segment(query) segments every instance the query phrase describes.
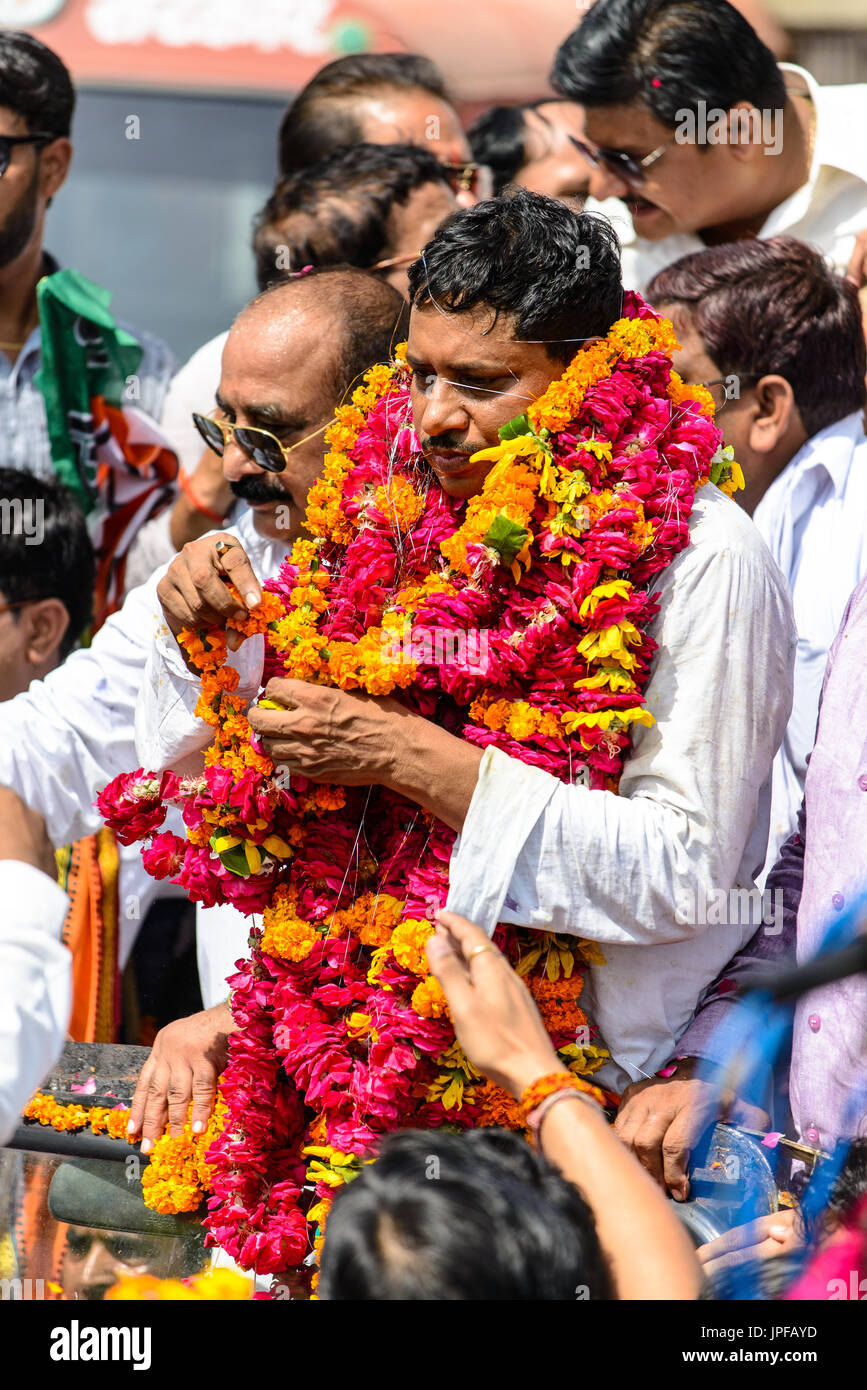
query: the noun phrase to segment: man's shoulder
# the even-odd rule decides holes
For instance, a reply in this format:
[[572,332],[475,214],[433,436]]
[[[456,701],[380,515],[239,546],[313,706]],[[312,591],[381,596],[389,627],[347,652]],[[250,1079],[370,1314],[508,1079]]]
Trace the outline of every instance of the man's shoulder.
[[754,521],[740,505],[710,483],[697,490],[689,523],[690,543],[686,553],[701,555],[720,555],[729,553],[779,572],[775,563]]

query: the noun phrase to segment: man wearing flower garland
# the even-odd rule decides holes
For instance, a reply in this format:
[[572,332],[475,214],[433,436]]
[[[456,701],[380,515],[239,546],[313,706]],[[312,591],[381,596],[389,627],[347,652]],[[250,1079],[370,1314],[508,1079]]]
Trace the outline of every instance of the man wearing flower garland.
[[[276,762],[316,782],[389,787],[460,833],[451,856],[449,906],[491,929],[500,921],[584,937],[600,945],[585,997],[612,1055],[602,1082],[619,1088],[662,1064],[690,1017],[700,992],[753,929],[751,923],[715,929],[678,921],[677,898],[697,884],[747,887],[763,857],[767,826],[767,779],[791,705],[794,634],[787,588],[748,517],[694,470],[699,454],[722,480],[726,461],[707,449],[707,422],[673,380],[660,411],[652,388],[624,398],[614,387],[595,398],[611,432],[634,427],[634,483],[652,504],[656,475],[645,450],[683,414],[693,431],[670,436],[669,496],[655,499],[657,520],[649,528],[633,499],[626,542],[639,537],[635,590],[596,591],[585,616],[601,604],[608,665],[596,634],[583,653],[600,674],[574,684],[605,689],[599,699],[621,712],[595,714],[589,699],[569,722],[545,729],[580,728],[585,771],[571,783],[501,750],[460,738],[395,701],[299,680],[272,680],[266,694],[283,709],[252,709],[249,721]],[[536,429],[568,430],[573,400],[605,378],[609,335],[625,307],[616,242],[604,220],[575,215],[551,199],[522,193],[459,213],[444,224],[410,271],[412,314],[406,360],[412,374],[412,414],[421,450],[448,507],[467,502],[465,531],[442,544],[455,573],[502,564],[520,576],[526,530],[507,518],[472,541],[473,500],[482,495],[493,458],[505,467],[538,446],[539,433],[503,453],[500,430],[513,420],[512,437],[527,433],[518,417],[540,403]],[[247,617],[224,582],[230,578],[249,609],[262,593],[236,539],[209,537],[176,559],[159,589],[166,621],[173,634]],[[165,643],[153,650],[139,708],[139,755],[146,768],[175,768],[211,738],[194,713],[200,683]],[[554,554],[581,551],[580,535],[602,511],[618,518],[617,496],[598,485],[611,449],[581,437],[581,468],[598,480],[587,501],[563,495],[552,509],[563,525],[546,543]],[[633,303],[616,340],[626,358],[646,353],[650,381],[671,350],[663,328],[629,326],[650,312]],[[234,654],[247,699],[261,684],[261,649],[251,643]],[[593,574],[603,579],[623,565],[616,526],[599,544]],[[520,751],[525,711],[511,708],[498,740]],[[339,500],[327,477],[307,518],[325,517]],[[548,673],[551,690],[572,700],[573,670]],[[144,1133],[158,1132],[166,1108],[153,1096]],[[624,616],[652,611],[659,607],[643,635]],[[500,712],[492,707],[482,727],[497,735]],[[255,480],[262,474],[250,458],[238,468]],[[356,602],[368,609],[373,572]],[[201,1127],[211,1105],[207,1100],[192,1112]],[[544,622],[545,593],[530,612]]]

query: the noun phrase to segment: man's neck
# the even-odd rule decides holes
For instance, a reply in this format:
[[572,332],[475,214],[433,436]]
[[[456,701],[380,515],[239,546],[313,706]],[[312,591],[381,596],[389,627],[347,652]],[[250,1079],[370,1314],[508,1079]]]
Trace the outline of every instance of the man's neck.
[[757,236],[771,213],[808,181],[812,156],[814,107],[810,99],[788,97],[783,110],[783,132],[779,155],[764,156],[764,163],[753,200],[744,206],[737,217],[715,226],[699,230],[699,237],[709,246]]
[[41,241],[35,239],[13,261],[0,268],[0,346],[13,360],[38,320],[36,285],[45,272]]

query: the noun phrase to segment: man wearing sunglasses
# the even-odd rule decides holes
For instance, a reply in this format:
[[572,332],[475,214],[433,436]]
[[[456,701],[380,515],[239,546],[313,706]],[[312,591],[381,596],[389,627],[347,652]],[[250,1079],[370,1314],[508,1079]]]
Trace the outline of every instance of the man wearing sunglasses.
[[677,257],[721,242],[787,233],[819,247],[840,271],[860,272],[861,254],[855,235],[867,226],[867,155],[861,133],[867,118],[867,85],[821,88],[803,69],[778,63],[744,17],[725,0],[597,0],[557,53],[550,81],[559,92],[584,106],[586,135],[578,147],[594,166],[589,207],[601,207],[612,217],[624,247],[624,282],[638,288]]
[[[67,178],[73,151],[70,136],[76,93],[61,58],[29,33],[4,29],[0,31],[0,465],[20,469],[47,480],[54,477],[44,399],[35,382],[42,360],[36,287],[41,278],[58,270],[57,262],[42,247],[47,209]],[[137,373],[139,389],[136,405],[154,419],[159,419],[168,384],[177,364],[164,342],[135,328],[131,330],[144,351]]]

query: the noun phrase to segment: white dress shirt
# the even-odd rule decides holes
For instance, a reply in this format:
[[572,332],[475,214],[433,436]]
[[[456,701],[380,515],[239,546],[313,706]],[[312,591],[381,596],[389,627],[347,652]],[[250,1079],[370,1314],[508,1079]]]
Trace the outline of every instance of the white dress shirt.
[[[821,87],[806,70],[785,62],[779,66],[788,77],[787,86],[809,91],[816,117],[814,146],[809,177],[805,184],[771,211],[757,235],[763,239],[785,234],[798,238],[823,252],[838,271],[845,273],[857,233],[867,227],[867,146],[862,135],[867,121],[867,83]],[[695,233],[676,233],[654,242],[636,235],[629,211],[621,200],[612,198],[600,202],[590,198],[585,208],[603,213],[610,219],[622,243],[622,272],[625,287],[642,290],[657,272],[687,254],[706,249],[706,244]]]
[[[491,930],[499,919],[583,935],[601,942],[609,964],[591,971],[587,1012],[598,1022],[618,1064],[605,1069],[606,1082],[621,1086],[666,1062],[703,989],[754,931],[754,925],[715,928],[677,925],[679,892],[699,881],[710,887],[750,886],[765,856],[770,767],[790,713],[795,638],[788,589],[749,517],[715,488],[707,485],[698,495],[690,522],[691,542],[657,581],[662,608],[650,631],[660,645],[646,695],[657,721],[651,729],[639,728],[622,776],[620,796],[569,785],[496,752],[488,752],[462,835],[453,855],[449,904]],[[194,717],[197,686],[164,625],[151,648],[136,717],[139,761],[154,770],[199,765],[211,731]],[[258,691],[262,666],[262,639],[245,642],[234,658],[241,675],[239,692],[250,699]]]
[[71,954],[59,939],[68,904],[68,897],[45,873],[26,863],[4,859],[0,863],[0,901],[4,906],[0,919],[0,1145],[6,1143],[15,1128],[21,1110],[61,1053],[70,1013],[71,997]]
[[747,514],[713,486],[700,489],[690,521],[691,541],[653,586],[662,604],[649,632],[659,644],[645,696],[655,725],[634,727],[632,751],[624,763],[619,795],[569,784],[489,749],[483,760],[479,781],[451,863],[449,906],[492,930],[498,920],[582,936],[600,944],[607,964],[590,967],[581,1006],[598,1026],[614,1060],[599,1073],[603,1083],[618,1089],[667,1063],[702,991],[756,929],[753,923],[712,927],[682,911],[700,884],[709,889],[749,888],[764,857],[771,765],[790,714],[795,637],[788,588]]
[[807,758],[814,745],[819,701],[828,652],[839,628],[850,595],[867,573],[867,441],[860,412],[856,412],[825,428],[806,442],[766,492],[753,514],[757,527],[791,587],[798,639],[792,713],[774,767],[770,833],[766,869],[770,869],[782,844],[794,830],[803,793]]
[[[163,622],[156,588],[166,568],[165,564],[148,582],[128,595],[120,612],[111,616],[97,633],[90,648],[75,652],[43,681],[34,681],[26,692],[0,704],[0,785],[8,785],[45,818],[48,836],[57,846],[96,832],[102,822],[94,803],[99,792],[117,775],[139,767],[134,738],[135,706],[156,632]],[[136,873],[122,881],[122,950],[127,950],[154,896],[183,892],[150,879],[139,864]],[[242,543],[258,576],[265,578],[276,573],[287,547],[265,541],[256,533],[249,509],[229,531]],[[228,967],[244,951],[249,922],[232,909],[233,940],[213,970],[205,960],[203,991],[215,974],[225,976],[224,960],[234,951]],[[207,958],[210,931],[198,932],[201,971],[203,950]],[[134,895],[138,917],[126,917],[126,900]],[[209,986],[206,1003],[218,1002]],[[139,850],[133,845],[127,856],[133,861]],[[227,909],[211,909],[218,921]],[[220,931],[214,927],[215,950]],[[249,659],[241,648],[241,661]]]

